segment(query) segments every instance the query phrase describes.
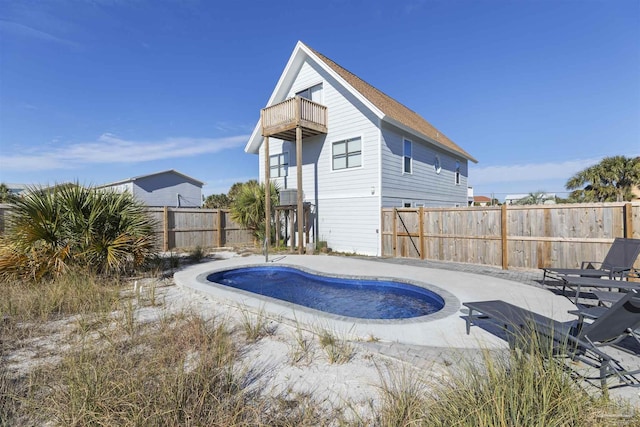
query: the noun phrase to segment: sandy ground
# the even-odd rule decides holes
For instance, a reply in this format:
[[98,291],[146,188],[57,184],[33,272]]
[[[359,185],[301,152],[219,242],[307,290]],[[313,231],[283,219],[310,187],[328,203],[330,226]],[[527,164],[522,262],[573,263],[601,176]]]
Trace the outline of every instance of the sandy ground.
[[[444,359],[416,366],[400,359],[382,354],[372,347],[373,343],[348,341],[343,337],[335,336],[340,344],[347,347],[337,351],[348,356],[349,361],[332,363],[326,350],[320,345],[318,331],[307,331],[295,326],[275,322],[240,308],[220,304],[209,297],[193,291],[173,285],[160,289],[164,302],[163,309],[171,311],[182,310],[192,310],[204,316],[215,316],[236,325],[241,329],[248,317],[250,322],[265,321],[269,333],[253,343],[247,345],[237,368],[257,373],[255,386],[262,388],[272,395],[286,398],[309,397],[327,409],[344,408],[356,417],[366,417],[371,414],[371,409],[379,405],[381,377],[387,378],[388,371],[405,372],[412,376],[439,377],[445,373],[448,361]],[[158,315],[159,308],[144,314],[150,318]],[[306,349],[302,351],[300,342],[306,343]]]
[[[237,367],[255,374],[255,385],[274,395],[289,398],[308,396],[328,409],[340,407],[345,409],[350,417],[367,418],[372,414],[372,408],[379,407],[381,396],[381,380],[389,378],[389,372],[426,381],[437,381],[461,366],[461,359],[480,358],[479,349],[451,349],[434,347],[406,348],[394,348],[393,344],[370,341],[346,341],[341,343],[347,347],[340,352],[349,356],[345,363],[331,363],[328,353],[320,344],[319,336],[323,331],[306,331],[295,325],[276,322],[255,313],[248,312],[240,307],[222,304],[209,296],[176,285],[170,275],[164,279],[140,279],[131,283],[131,292],[148,293],[152,290],[159,305],[152,307],[140,307],[136,312],[138,322],[154,322],[168,313],[191,311],[198,313],[205,317],[213,317],[225,320],[234,327],[239,339],[244,339],[242,323],[264,321],[270,333],[253,343],[248,343]],[[68,336],[78,324],[73,318],[50,323],[47,337],[34,338],[3,360],[12,371],[24,373],[39,364],[56,362],[63,351],[69,348]],[[640,401],[636,390],[628,388],[618,395],[637,405]],[[306,343],[305,349],[301,346],[301,342]],[[337,336],[338,342],[344,337]]]
[[[140,279],[131,283],[131,288],[124,293],[153,293],[158,305],[141,307],[136,310],[136,318],[139,323],[154,322],[171,313],[194,312],[206,318],[214,318],[222,320],[234,330],[238,340],[245,341],[243,323],[264,321],[269,333],[256,341],[247,343],[244,347],[237,365],[238,371],[249,372],[255,380],[252,386],[261,388],[271,395],[291,399],[308,397],[328,410],[343,408],[347,417],[364,419],[371,415],[373,408],[379,405],[381,376],[390,372],[408,372],[411,376],[424,375],[423,365],[418,368],[396,358],[386,356],[366,346],[372,343],[343,342],[347,348],[340,351],[348,356],[348,361],[341,363],[331,363],[328,354],[320,344],[317,334],[289,325],[277,323],[237,307],[222,305],[206,296],[175,285],[172,278],[162,279]],[[59,362],[63,353],[71,348],[74,341],[70,338],[78,328],[78,320],[73,317],[48,323],[44,335],[25,340],[19,348],[4,357],[5,366],[17,376],[28,373],[36,367]],[[431,367],[438,376],[444,371],[444,364],[433,363]],[[307,347],[303,352],[299,342],[305,342]]]

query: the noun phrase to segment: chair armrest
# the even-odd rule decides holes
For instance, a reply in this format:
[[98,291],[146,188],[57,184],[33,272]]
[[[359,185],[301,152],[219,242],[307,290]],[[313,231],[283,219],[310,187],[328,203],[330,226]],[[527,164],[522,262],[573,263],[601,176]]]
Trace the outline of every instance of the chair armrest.
[[602,262],[600,261],[582,261],[581,265],[581,269],[597,269],[599,268],[593,265],[596,265],[598,266],[602,264]]
[[608,309],[607,307],[597,306],[596,307],[580,308],[577,310],[571,310],[567,313],[578,316],[578,324],[576,327],[579,332],[581,330],[585,320],[595,320],[607,311]]
[[[625,268],[623,269],[612,269],[609,274],[610,278],[610,279],[617,280],[622,280],[629,277],[631,273],[635,269],[629,269]],[[637,271],[636,273],[633,274],[637,274]]]

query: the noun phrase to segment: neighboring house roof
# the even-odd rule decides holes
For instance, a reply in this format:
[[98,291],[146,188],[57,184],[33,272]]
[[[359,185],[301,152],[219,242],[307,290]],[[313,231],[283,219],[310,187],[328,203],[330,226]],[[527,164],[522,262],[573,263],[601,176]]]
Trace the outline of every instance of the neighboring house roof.
[[34,187],[27,184],[7,183],[5,183],[5,185],[11,194],[16,195],[20,194],[27,191],[30,188]]
[[190,181],[198,186],[202,187],[205,183],[189,176],[181,173],[175,170],[171,169],[171,170],[162,171],[138,176],[106,184],[95,187],[98,188],[102,188],[120,185],[136,181],[145,178],[151,177],[157,175],[166,174],[170,173],[182,177],[186,180]]
[[[366,82],[328,58],[299,41],[296,46],[277,84],[267,105],[271,105],[275,101],[284,99],[283,87],[286,82],[290,83],[295,77],[295,66],[301,64],[305,55],[314,60],[326,71],[340,82],[355,96],[371,109],[380,119],[418,135],[432,143],[476,163],[477,160],[447,137],[418,114]],[[245,149],[246,152],[258,153],[262,138],[260,131],[260,123],[258,123]]]
[[492,201],[492,199],[486,196],[474,196],[473,201],[479,203],[488,203]]
[[[530,196],[530,192],[526,194],[517,194],[507,195],[505,198],[505,202],[515,202],[519,200],[524,199]],[[556,195],[555,193],[543,193],[541,195],[543,199],[555,199]]]

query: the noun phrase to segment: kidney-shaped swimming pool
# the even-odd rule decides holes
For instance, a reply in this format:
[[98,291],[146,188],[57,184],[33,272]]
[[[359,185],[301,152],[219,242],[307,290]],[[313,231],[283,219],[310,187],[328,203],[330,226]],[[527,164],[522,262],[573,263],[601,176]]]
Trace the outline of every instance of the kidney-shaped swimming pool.
[[428,315],[440,311],[445,305],[444,299],[435,292],[411,284],[387,280],[363,279],[321,276],[290,267],[276,266],[254,266],[226,270],[208,274],[207,281],[285,301],[329,313],[363,319],[404,319]]

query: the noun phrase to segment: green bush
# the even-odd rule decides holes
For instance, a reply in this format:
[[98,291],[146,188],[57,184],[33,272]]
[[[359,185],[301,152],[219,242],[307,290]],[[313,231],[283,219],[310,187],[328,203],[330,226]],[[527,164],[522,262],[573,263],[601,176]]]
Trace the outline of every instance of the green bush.
[[[256,239],[260,242],[264,240],[265,234],[265,198],[266,192],[264,183],[259,185],[256,181],[249,181],[239,187],[231,204],[231,219],[251,231]],[[274,211],[275,206],[279,203],[279,190],[275,184],[271,182],[270,187],[271,211],[271,218],[273,218]],[[275,224],[272,221],[271,232],[273,238],[276,229]]]
[[47,277],[58,277],[74,265],[102,274],[120,273],[141,265],[154,251],[153,231],[154,223],[148,214],[145,207],[128,193],[107,192],[75,185],[67,185],[48,190],[32,189],[22,197],[12,202],[13,208],[9,217],[7,232],[0,243],[0,278],[27,278],[38,280]]

